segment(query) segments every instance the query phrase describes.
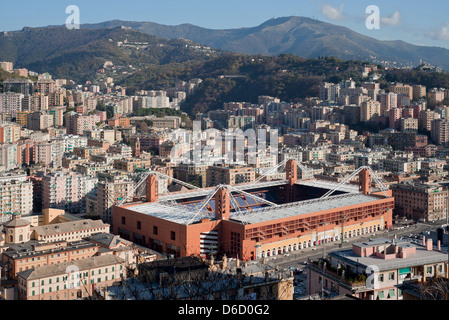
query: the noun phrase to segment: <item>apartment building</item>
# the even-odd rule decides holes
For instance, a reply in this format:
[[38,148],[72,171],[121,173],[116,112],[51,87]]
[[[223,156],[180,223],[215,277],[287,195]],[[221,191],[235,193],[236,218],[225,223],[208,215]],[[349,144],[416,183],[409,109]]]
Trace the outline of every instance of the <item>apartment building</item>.
[[413,100],[414,95],[413,94],[413,88],[412,86],[400,83],[395,83],[389,86],[389,90],[390,92],[398,94],[398,95],[403,94],[407,95],[411,101],[412,100]]
[[42,181],[42,190],[43,204],[44,208],[49,208],[62,209],[74,213],[84,212],[86,203],[85,196],[95,189],[98,179],[90,176],[84,176],[78,173],[72,172],[65,173],[63,172],[52,172],[54,173],[44,174]]
[[433,141],[436,145],[441,145],[445,147],[449,147],[449,119],[437,119],[432,121],[431,133],[431,137]]
[[27,114],[27,128],[31,130],[38,131],[44,130],[50,127],[54,126],[54,116],[45,112],[41,111],[38,111]]
[[125,159],[119,159],[115,160],[113,165],[114,169],[121,171],[130,172],[134,172],[138,169],[148,169],[151,165],[151,160],[132,158],[127,158]]
[[445,89],[433,88],[427,92],[427,96],[431,105],[436,105],[442,102],[445,98]]
[[3,92],[17,92],[23,95],[33,95],[34,89],[34,82],[28,79],[8,79],[4,81],[3,86]]
[[411,100],[417,100],[421,98],[426,96],[427,94],[427,90],[426,86],[420,85],[414,85],[413,88],[413,99]]
[[36,144],[34,150],[34,155],[33,153],[35,163],[50,167],[57,168],[62,166],[62,159],[64,151],[64,147],[63,144],[56,141],[50,142],[42,142]]
[[87,137],[75,135],[69,135],[65,134],[67,135],[61,135],[54,138],[51,140],[54,141],[61,142],[62,144],[63,149],[65,153],[72,153],[74,149],[74,148],[87,146],[88,141]]
[[193,164],[179,164],[173,168],[173,177],[179,180],[191,183],[194,182],[200,187],[206,187],[206,172],[208,167],[207,165]]
[[14,65],[13,62],[2,61],[1,63],[0,61],[0,68],[4,70],[5,71],[9,72],[13,72]]
[[207,168],[206,173],[207,187],[213,187],[221,184],[232,185],[244,183],[251,182],[255,180],[255,173],[254,168],[250,167],[242,166],[211,166]]
[[20,140],[21,134],[21,127],[15,124],[11,123],[0,123],[0,144],[9,143],[14,143]]
[[0,177],[0,214],[11,217],[11,214],[18,213],[24,215],[30,215],[33,211],[33,186],[32,182],[27,181],[25,176],[21,175],[8,175]]
[[420,183],[403,182],[403,183],[390,185],[395,201],[395,213],[401,216],[422,221],[434,221],[446,218],[448,190],[441,185]]
[[414,131],[418,131],[418,119],[412,118],[401,118],[399,122],[400,122],[400,130],[403,131],[407,131],[411,130]]
[[22,100],[23,100],[25,96],[23,94],[11,92],[7,92],[5,93],[1,93],[0,96],[0,111],[3,115],[4,114],[10,118],[15,118],[18,112],[22,110]]
[[112,175],[103,180],[99,181],[97,188],[97,214],[101,217],[104,222],[111,223],[112,221],[112,207],[124,199],[124,198],[129,196],[131,191],[133,191],[135,184],[133,181],[124,176],[112,176]]
[[429,133],[432,129],[432,124],[433,120],[435,120],[439,118],[439,117],[438,113],[432,110],[421,110],[419,113],[418,119],[419,123],[419,129],[423,129],[429,131]]
[[367,100],[363,102],[362,103],[360,109],[360,121],[365,122],[370,121],[373,117],[382,115],[381,105],[382,104],[377,101],[371,100]]
[[41,80],[38,80],[36,83],[35,87],[36,91],[42,94],[47,96],[55,92],[56,88],[56,85],[54,80],[50,80],[45,79]]
[[43,266],[17,273],[19,300],[72,300],[86,298],[92,296],[96,290],[110,286],[126,277],[124,260],[114,255],[102,255],[76,261],[65,262],[53,265]]
[[83,135],[85,130],[91,130],[96,128],[96,124],[101,121],[98,115],[88,115],[86,116],[78,113],[72,112],[68,112],[64,117],[65,124],[67,128],[67,134],[79,135]]
[[382,93],[378,95],[378,100],[380,103],[380,115],[388,117],[388,114],[390,109],[398,107],[398,95],[395,93]]

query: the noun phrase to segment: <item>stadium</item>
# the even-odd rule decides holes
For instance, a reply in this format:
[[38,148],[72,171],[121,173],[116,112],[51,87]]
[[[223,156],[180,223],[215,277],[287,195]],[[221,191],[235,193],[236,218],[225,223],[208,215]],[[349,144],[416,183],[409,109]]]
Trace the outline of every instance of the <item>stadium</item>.
[[[113,232],[124,238],[151,249],[177,257],[194,256],[226,255],[244,260],[253,260],[295,251],[329,242],[342,241],[346,239],[387,229],[392,226],[392,213],[394,206],[394,199],[389,191],[375,175],[369,167],[360,168],[342,182],[338,183],[313,179],[298,179],[298,169],[302,166],[292,159],[285,162],[285,180],[261,181],[234,186],[220,185],[213,188],[198,189],[158,195],[158,175],[154,172],[145,177],[146,193],[145,202],[134,199],[133,203],[113,207]],[[358,185],[347,183],[353,178],[358,176]]]

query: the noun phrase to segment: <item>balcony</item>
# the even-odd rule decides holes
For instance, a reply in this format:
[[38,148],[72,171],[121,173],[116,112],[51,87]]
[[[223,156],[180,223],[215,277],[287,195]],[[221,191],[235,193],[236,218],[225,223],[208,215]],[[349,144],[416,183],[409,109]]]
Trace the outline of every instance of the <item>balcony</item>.
[[344,288],[353,292],[362,292],[367,290],[366,283],[366,275],[362,274],[354,275],[356,274],[349,274],[344,277],[338,273],[341,273],[326,260],[326,268],[323,273],[322,260],[318,261],[313,261],[308,264],[308,268],[312,269],[314,271],[335,282],[340,286]]

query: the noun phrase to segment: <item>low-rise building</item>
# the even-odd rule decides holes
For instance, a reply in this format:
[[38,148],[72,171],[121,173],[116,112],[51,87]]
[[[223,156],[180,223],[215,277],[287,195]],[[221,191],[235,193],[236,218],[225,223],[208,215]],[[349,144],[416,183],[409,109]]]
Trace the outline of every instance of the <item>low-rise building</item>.
[[9,245],[9,247],[2,255],[2,263],[6,271],[7,271],[5,276],[9,279],[16,279],[17,273],[42,266],[48,265],[52,265],[64,262],[75,261],[91,257],[97,254],[100,247],[92,242],[82,240],[74,242],[69,242],[65,241],[46,243],[40,243],[36,241],[31,241],[18,245]]
[[97,233],[110,233],[110,225],[104,223],[100,220],[94,220],[84,219],[86,220],[81,220],[61,223],[39,226],[32,228],[32,239],[40,241],[52,242],[61,241],[78,241],[91,236]]
[[114,255],[102,255],[75,261],[63,262],[58,264],[42,266],[17,273],[19,300],[73,300],[91,297],[98,290],[112,285],[126,278],[126,274],[124,264],[124,260]]

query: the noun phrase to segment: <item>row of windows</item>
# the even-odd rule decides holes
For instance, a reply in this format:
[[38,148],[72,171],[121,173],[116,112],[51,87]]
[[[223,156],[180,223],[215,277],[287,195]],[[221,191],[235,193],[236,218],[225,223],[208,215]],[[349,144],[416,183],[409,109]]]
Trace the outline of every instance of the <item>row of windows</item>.
[[[30,259],[32,263],[33,262],[35,261],[35,258],[31,258],[29,259],[19,260],[20,265],[21,264],[24,263],[28,263]],[[62,254],[58,254],[54,255],[50,255],[50,258],[54,258],[56,256],[57,258],[61,257]],[[80,251],[78,249],[75,254],[75,251],[71,251],[72,255],[79,254],[80,254]],[[95,251],[95,249],[86,249],[86,253],[87,252]],[[36,260],[36,261],[40,261],[41,259],[41,257],[37,257]],[[41,260],[47,260],[47,257],[42,257],[43,259]],[[81,250],[81,253],[85,253],[85,250]],[[66,257],[67,255],[67,253],[64,253],[63,256]]]
[[[170,239],[174,241],[175,239],[176,241],[176,232],[172,231],[170,231]],[[157,226],[153,226],[153,233],[154,235],[158,235],[158,228]],[[138,230],[141,230],[142,226],[141,221],[137,221],[136,225]],[[126,225],[126,217],[122,216],[121,219],[121,223],[122,225]]]
[[[104,280],[100,279],[102,278],[98,278],[97,277],[96,282],[94,278],[90,280],[90,284],[99,283],[103,281],[113,280],[115,279],[114,275],[113,274],[109,280],[108,276],[105,276]],[[79,281],[75,283],[70,283],[70,289],[79,288],[82,284],[83,283]],[[34,290],[32,290],[31,295],[32,296],[36,295],[36,291]],[[49,287],[47,293],[51,293],[52,291],[52,287]],[[44,288],[41,289],[41,294],[42,294],[46,293]],[[67,284],[64,284],[63,289],[66,290],[67,288]],[[60,290],[60,286],[56,286],[56,291],[58,291]],[[84,281],[83,285],[87,285],[87,280],[84,280]],[[122,278],[122,273],[121,276]]]
[[[85,272],[81,273],[72,273],[71,278],[73,280],[88,277],[88,272]],[[62,276],[62,281],[66,281],[68,280],[68,276]],[[103,274],[102,273],[102,269],[98,269],[97,275]],[[109,268],[105,268],[103,272],[103,273],[107,273],[109,272]],[[32,281],[31,286],[31,287],[35,287],[37,283]],[[95,276],[95,270],[91,270],[91,276]],[[56,283],[60,283],[60,277],[56,277]],[[46,284],[45,280],[41,280],[41,285],[45,285]],[[50,277],[47,284],[52,284],[52,280]],[[115,267],[111,267],[111,272],[115,272]],[[120,269],[121,271],[124,267],[120,265]]]
[[[324,240],[319,240],[315,241],[309,240],[302,243],[300,242],[297,244],[289,245],[288,247],[284,246],[283,247],[273,248],[272,250],[268,249],[267,252],[262,251],[262,257],[274,255],[279,254],[283,254],[294,250],[294,251],[314,246],[319,245],[325,242],[331,242],[335,241],[340,240],[340,236],[334,237],[329,237]],[[365,234],[375,232],[380,229],[380,225],[372,227],[368,227],[347,232],[344,233],[344,239],[359,236],[362,234]]]

